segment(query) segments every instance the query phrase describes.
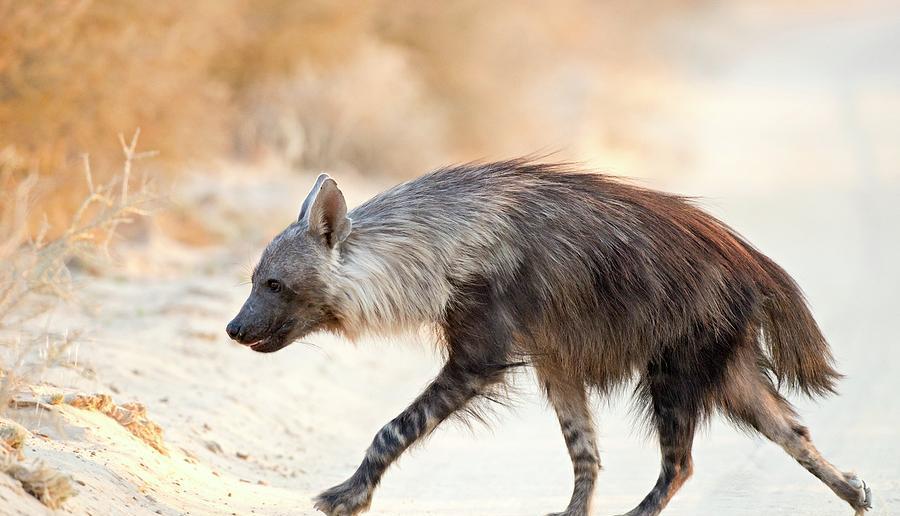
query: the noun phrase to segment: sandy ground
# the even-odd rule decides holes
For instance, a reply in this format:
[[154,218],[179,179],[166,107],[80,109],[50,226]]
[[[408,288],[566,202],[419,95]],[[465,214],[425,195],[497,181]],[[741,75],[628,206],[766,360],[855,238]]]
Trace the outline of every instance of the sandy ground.
[[[139,401],[162,428],[169,456],[162,455],[105,415],[61,406],[50,412],[24,409],[15,414],[34,432],[25,453],[73,476],[79,493],[58,512],[76,514],[314,514],[310,497],[350,476],[375,432],[410,402],[441,365],[428,343],[386,341],[351,344],[321,335],[272,355],[256,354],[227,340],[223,328],[244,301],[247,271],[270,234],[289,220],[310,179],[242,173],[209,185],[180,185],[179,195],[195,198],[206,225],[244,228],[230,235],[231,246],[184,249],[160,238],[122,256],[126,272],[120,277],[80,276],[82,297],[89,309],[58,310],[51,324],[57,328],[85,328],[89,337],[77,349],[81,371],[48,370],[38,394],[63,391],[110,393],[117,403]],[[894,327],[899,320],[900,186],[896,137],[900,123],[900,100],[893,48],[900,16],[878,16],[824,23],[805,33],[786,23],[780,33],[757,34],[750,23],[743,36],[756,44],[714,84],[690,84],[691,95],[673,89],[681,126],[660,128],[683,139],[693,158],[692,173],[682,178],[659,173],[647,184],[706,197],[702,204],[731,224],[790,271],[805,290],[846,377],[837,396],[819,402],[797,399],[799,410],[820,450],[840,468],[857,471],[874,490],[874,515],[900,514],[900,351]],[[555,420],[525,375],[513,409],[500,409],[492,427],[447,425],[401,459],[386,475],[370,510],[374,515],[522,515],[562,510],[568,499],[572,481],[569,461]],[[695,475],[669,504],[666,515],[852,514],[848,507],[772,443],[740,433],[717,418],[695,441]],[[625,397],[595,402],[603,464],[594,514],[619,514],[633,507],[651,487],[658,473],[658,447],[634,427]],[[48,510],[0,474],[0,514],[40,514]],[[340,176],[352,205],[383,186]],[[208,197],[225,199],[227,210],[201,204]]]
[[[412,399],[441,365],[428,343],[383,341],[354,345],[322,335],[272,355],[256,354],[227,340],[222,329],[246,295],[245,266],[255,251],[221,248],[173,253],[169,244],[169,267],[157,277],[83,278],[83,298],[100,303],[100,310],[59,312],[53,322],[61,327],[89,327],[92,336],[77,350],[85,373],[49,371],[40,393],[68,391],[109,393],[118,402],[139,401],[147,406],[150,418],[162,426],[169,456],[162,455],[102,414],[63,406],[50,413],[22,408],[17,415],[35,433],[25,453],[74,476],[80,493],[59,512],[79,514],[313,514],[310,497],[350,475],[375,432]],[[861,192],[813,192],[797,201],[795,195],[756,197],[720,196],[705,203],[780,261],[804,286],[845,374],[840,396],[817,403],[799,400],[800,411],[821,451],[841,468],[857,470],[875,491],[875,515],[900,513],[899,406],[895,398],[900,358],[891,326],[899,319],[895,291],[900,282],[894,264],[900,256],[893,222],[899,214],[896,190]],[[500,409],[491,428],[447,424],[388,472],[372,506],[372,514],[499,515],[540,514],[563,508],[572,483],[568,459],[553,415],[524,374],[513,409]],[[696,440],[696,474],[671,503],[666,514],[850,514],[848,508],[772,443],[745,436],[718,419]],[[649,489],[659,471],[657,446],[635,429],[625,398],[595,402],[603,465],[595,514],[617,514],[632,508]],[[0,478],[0,514],[35,514],[46,510],[4,478]]]

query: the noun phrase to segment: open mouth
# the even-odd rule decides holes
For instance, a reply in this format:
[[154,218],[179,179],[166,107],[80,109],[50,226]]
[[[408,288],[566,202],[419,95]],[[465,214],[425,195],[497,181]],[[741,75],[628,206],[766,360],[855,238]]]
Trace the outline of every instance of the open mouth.
[[271,337],[249,345],[250,348],[254,351],[264,353],[270,353],[281,349],[289,343],[286,339],[279,339]]
[[261,353],[269,353],[277,351],[285,347],[292,342],[289,336],[294,326],[293,320],[285,323],[272,335],[249,345],[252,350]]

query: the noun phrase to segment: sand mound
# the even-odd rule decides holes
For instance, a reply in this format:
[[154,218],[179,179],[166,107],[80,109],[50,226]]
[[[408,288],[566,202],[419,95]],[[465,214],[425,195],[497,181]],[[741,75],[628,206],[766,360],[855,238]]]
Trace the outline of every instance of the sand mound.
[[50,408],[49,406],[64,404],[83,410],[92,410],[102,413],[115,420],[135,436],[162,454],[168,456],[168,451],[164,445],[162,428],[148,418],[144,405],[134,402],[117,405],[113,402],[111,396],[104,394],[85,395],[81,394],[54,394],[47,396],[42,396],[31,398],[16,398],[11,403],[14,407],[19,408],[38,405]]
[[117,421],[134,435],[164,455],[168,455],[168,451],[163,443],[162,428],[147,417],[146,408],[142,404],[134,402],[121,405],[116,405],[108,394],[95,394],[93,395],[82,395],[56,396],[51,399],[52,404],[64,403],[85,410],[95,410],[103,413]]
[[71,478],[37,461],[30,465],[24,465],[19,462],[24,458],[22,449],[30,434],[25,428],[12,421],[5,419],[0,419],[0,471],[20,482],[24,490],[52,509],[58,508],[69,498],[77,494],[72,485]]

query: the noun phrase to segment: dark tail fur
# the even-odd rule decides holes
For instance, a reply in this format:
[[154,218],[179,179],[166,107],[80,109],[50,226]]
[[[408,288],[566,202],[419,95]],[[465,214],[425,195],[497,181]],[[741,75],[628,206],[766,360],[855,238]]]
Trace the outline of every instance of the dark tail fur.
[[774,284],[764,308],[764,316],[762,320],[762,336],[769,353],[769,367],[777,380],[779,387],[784,386],[790,389],[798,389],[808,396],[820,396],[835,392],[835,382],[843,376],[833,368],[833,358],[828,344],[812,314],[798,285],[784,270],[770,259],[758,252],[754,252],[760,264]]

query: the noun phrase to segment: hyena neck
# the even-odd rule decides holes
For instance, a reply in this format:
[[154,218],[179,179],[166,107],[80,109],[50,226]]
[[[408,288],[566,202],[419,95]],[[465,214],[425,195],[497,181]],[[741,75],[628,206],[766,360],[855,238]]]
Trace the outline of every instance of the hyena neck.
[[[512,197],[486,196],[483,186],[464,181],[461,187],[455,175],[435,173],[398,186],[371,199],[348,213],[353,229],[340,247],[334,275],[335,310],[350,336],[368,332],[384,334],[442,323],[448,304],[460,286],[479,278],[489,278],[496,282],[507,281],[524,258],[514,236],[516,232],[511,216],[516,201]],[[455,190],[454,195],[447,195],[447,189]]]
[[333,272],[332,306],[341,323],[343,333],[351,338],[369,334],[387,335],[412,330],[440,321],[451,292],[445,265],[434,258],[438,253],[426,239],[397,236],[408,233],[361,221],[354,221],[353,233],[341,246]]

